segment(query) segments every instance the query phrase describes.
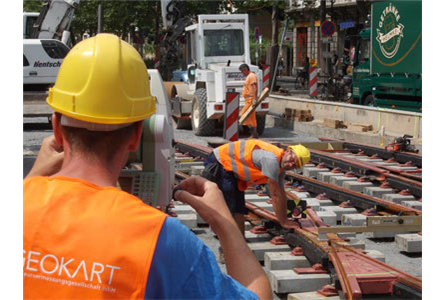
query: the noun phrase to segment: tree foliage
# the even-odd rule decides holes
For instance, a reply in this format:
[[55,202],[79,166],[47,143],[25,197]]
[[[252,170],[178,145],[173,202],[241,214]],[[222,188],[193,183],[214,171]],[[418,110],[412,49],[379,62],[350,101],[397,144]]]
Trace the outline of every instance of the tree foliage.
[[[155,25],[155,19],[156,13],[155,9],[157,1],[150,0],[132,1],[120,1],[82,0],[79,4],[74,13],[74,17],[71,24],[71,30],[74,36],[80,36],[85,32],[93,35],[97,33],[98,28],[98,5],[102,5],[104,17],[103,22],[103,31],[126,36],[125,35],[136,28],[147,33],[152,31]],[[35,1],[25,0],[23,3],[23,10],[40,12],[43,1]]]

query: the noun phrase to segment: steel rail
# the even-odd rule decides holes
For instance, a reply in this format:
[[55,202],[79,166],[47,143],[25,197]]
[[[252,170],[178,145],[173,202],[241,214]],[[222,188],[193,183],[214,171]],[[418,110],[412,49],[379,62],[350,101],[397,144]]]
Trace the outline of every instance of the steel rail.
[[[307,258],[312,262],[316,259],[321,261],[322,265],[326,267],[330,258],[336,256],[336,251],[332,251],[333,245],[341,246],[341,248],[355,253],[370,261],[389,269],[398,274],[397,287],[393,288],[408,294],[419,293],[422,283],[420,279],[381,262],[373,259],[361,253],[351,246],[337,243],[339,239],[337,235],[328,235],[330,242],[322,241],[318,241],[318,233],[303,227],[303,225],[319,227],[327,226],[317,216],[311,213],[312,209],[308,208],[308,219],[303,219],[299,221],[302,228],[295,228],[294,232],[284,229],[287,243],[292,246],[295,241],[295,237],[299,238],[299,243],[304,243],[303,247]],[[341,201],[342,197],[357,203],[363,202],[362,207],[367,208],[371,206],[377,206],[392,212],[409,212],[421,215],[421,211],[413,209],[387,201],[345,189],[290,172],[286,172],[286,175],[303,183],[308,190],[316,193],[320,193],[320,187],[331,199]],[[253,214],[273,223],[281,229],[276,214],[247,201],[246,206]],[[195,145],[185,142],[180,141],[178,148],[185,149],[188,153],[202,157],[211,152],[212,148],[206,147],[200,147],[196,150],[193,149]],[[346,284],[349,285],[347,271],[335,269],[337,273],[346,279]],[[342,286],[347,295],[354,295],[351,286]],[[175,172],[177,177],[186,178],[188,175],[178,171]],[[291,199],[298,199],[298,197],[290,192],[286,192],[287,196]],[[333,197],[329,194],[333,191],[339,195]],[[355,296],[348,296],[348,299],[354,299]],[[306,222],[302,222],[302,220],[309,221],[312,225]],[[341,264],[338,264],[338,268],[342,268]],[[407,287],[414,289],[408,291]],[[318,189],[313,187],[319,185]]]
[[[348,295],[347,299],[358,299],[361,292],[351,287],[348,274],[344,269],[339,257],[338,256],[336,247],[352,252],[356,255],[360,256],[363,260],[372,262],[372,264],[381,266],[382,268],[390,270],[390,273],[396,273],[397,275],[398,281],[416,290],[421,292],[422,288],[422,280],[419,278],[409,274],[376,259],[370,257],[364,254],[359,250],[349,245],[341,244],[337,241],[341,240],[336,234],[328,236],[329,242],[317,240],[317,233],[301,228],[295,228],[293,233],[308,241],[304,248],[305,255],[308,256],[308,250],[312,252],[322,251],[325,255],[324,259],[320,259],[322,264],[326,269],[327,265],[327,261],[326,256],[332,262],[336,271],[342,278],[340,281],[343,290]],[[246,202],[246,207],[254,214],[274,223],[278,226],[280,226],[275,214],[250,202]],[[312,249],[308,249],[308,245],[312,245]],[[286,241],[290,244],[288,241],[288,236],[286,236]]]
[[202,158],[205,158],[212,152],[213,148],[204,146],[198,145],[181,140],[175,139],[174,142],[174,147],[178,149],[180,151],[184,153],[188,153],[194,157],[198,156]]
[[362,151],[368,155],[378,154],[382,159],[388,159],[393,158],[400,162],[406,163],[411,161],[416,166],[422,168],[422,155],[420,154],[413,153],[388,150],[383,147],[380,147],[371,145],[352,142],[345,141],[326,138],[320,138],[319,137],[320,141],[331,142],[338,142],[342,143],[343,150],[347,150],[353,152],[357,152]]
[[[352,171],[358,175],[367,176],[377,176],[381,179],[386,179],[391,186],[400,190],[408,190],[416,197],[422,197],[422,178],[403,171],[394,170],[380,166],[376,166],[371,163],[356,161],[358,160],[343,157],[323,151],[311,149],[311,161],[325,164],[327,167],[334,168],[338,167],[345,171]],[[277,145],[281,148],[286,149],[289,144],[283,143]]]
[[358,192],[346,189],[297,174],[293,172],[287,171],[285,175],[302,183],[306,189],[316,194],[325,193],[330,198],[341,202],[349,200],[353,203],[353,205],[364,210],[371,208],[378,207],[383,208],[388,211],[394,213],[409,213],[421,215],[422,211],[378,198],[374,197]]

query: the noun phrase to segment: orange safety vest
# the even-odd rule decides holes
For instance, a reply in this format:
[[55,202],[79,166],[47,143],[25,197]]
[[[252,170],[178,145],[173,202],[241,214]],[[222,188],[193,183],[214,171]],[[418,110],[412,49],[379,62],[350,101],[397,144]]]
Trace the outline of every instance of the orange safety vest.
[[[262,149],[273,153],[278,158],[278,162],[280,162],[285,151],[271,144],[258,140],[253,139],[249,140],[243,140],[225,144],[215,149],[215,155],[226,171],[233,172],[238,181],[238,189],[242,191],[246,190],[249,182],[256,184],[263,184],[267,182],[267,177],[262,174],[261,170],[255,167],[252,161],[252,151],[256,149]],[[280,173],[282,170],[280,165],[280,167]]]
[[23,194],[24,221],[23,226],[23,294],[25,299],[143,299],[150,267],[159,234],[167,215],[145,204],[136,197],[112,187],[101,187],[80,179],[61,177],[34,177],[24,181]]

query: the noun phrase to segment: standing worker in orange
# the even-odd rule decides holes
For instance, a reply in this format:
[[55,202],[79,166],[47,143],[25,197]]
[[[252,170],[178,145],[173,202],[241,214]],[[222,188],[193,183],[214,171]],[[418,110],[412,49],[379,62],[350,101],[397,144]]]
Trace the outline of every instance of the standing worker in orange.
[[[243,108],[240,113],[241,116],[247,111],[249,107],[253,105],[257,101],[258,89],[258,81],[257,77],[254,73],[250,72],[250,67],[246,64],[241,64],[239,69],[246,77],[243,88],[242,92],[242,96],[244,97],[245,104]],[[242,125],[248,126],[250,133],[250,138],[258,138],[257,128],[257,124],[255,110],[250,115],[244,122]]]
[[155,114],[155,97],[151,97],[149,76],[141,56],[131,45],[110,34],[100,34],[76,44],[64,59],[54,87],[50,89],[47,103],[56,111],[51,119],[55,135],[45,139],[35,163],[23,184],[23,299],[272,299],[272,294],[266,274],[247,246],[232,217],[216,184],[197,176],[182,181],[172,197],[192,206],[217,234],[225,255],[228,276],[222,273],[211,250],[177,219],[143,203],[140,199],[117,188],[117,180],[130,152],[137,149],[141,136],[143,120]]

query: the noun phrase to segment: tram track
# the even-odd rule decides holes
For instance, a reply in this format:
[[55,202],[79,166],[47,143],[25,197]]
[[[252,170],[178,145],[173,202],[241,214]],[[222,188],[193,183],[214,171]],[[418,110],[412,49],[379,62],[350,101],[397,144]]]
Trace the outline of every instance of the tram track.
[[[284,238],[286,244],[293,249],[299,248],[311,264],[321,264],[324,270],[330,270],[332,282],[338,291],[347,299],[358,299],[376,293],[390,295],[395,297],[421,298],[422,283],[421,279],[365,255],[363,250],[357,249],[347,243],[348,239],[334,233],[327,233],[328,240],[319,240],[318,228],[333,227],[323,221],[312,208],[308,205],[306,218],[298,218],[299,227],[294,230],[282,229],[274,213],[247,200],[246,205],[249,211],[248,219],[255,225],[259,225],[264,229],[253,231],[262,233],[267,232],[273,237]],[[349,207],[355,207],[359,213],[374,211],[374,216],[394,216],[411,215],[421,218],[421,210],[396,203],[321,181],[314,178],[288,171],[286,175],[287,196],[289,200],[302,200],[298,195],[298,191],[305,191],[312,194],[327,197],[337,204],[347,202]],[[415,197],[421,197],[421,175],[419,180],[405,172],[399,172],[369,163],[365,163],[351,159],[339,158],[335,151],[326,151],[311,149],[311,162],[319,163],[334,169],[343,167],[342,171],[353,171],[366,177],[370,177],[374,183],[386,182],[390,184],[392,189],[407,190]],[[175,150],[183,155],[191,158],[187,161],[199,163],[203,161],[214,148],[191,144],[185,141],[175,140]],[[360,270],[361,276],[355,276],[357,269],[352,270],[347,267],[357,261],[366,266]],[[178,181],[190,176],[184,172],[176,171],[175,175]],[[396,160],[395,155],[384,154],[389,159]],[[284,148],[288,146],[278,142],[274,145]],[[246,191],[255,194],[254,186]],[[377,153],[369,150],[367,155],[372,156]],[[382,275],[378,279],[374,275],[375,271]],[[349,150],[342,149],[336,152],[344,152]],[[367,273],[366,268],[373,271]],[[375,286],[379,286],[379,290],[375,290]],[[407,164],[402,160],[400,163]]]

